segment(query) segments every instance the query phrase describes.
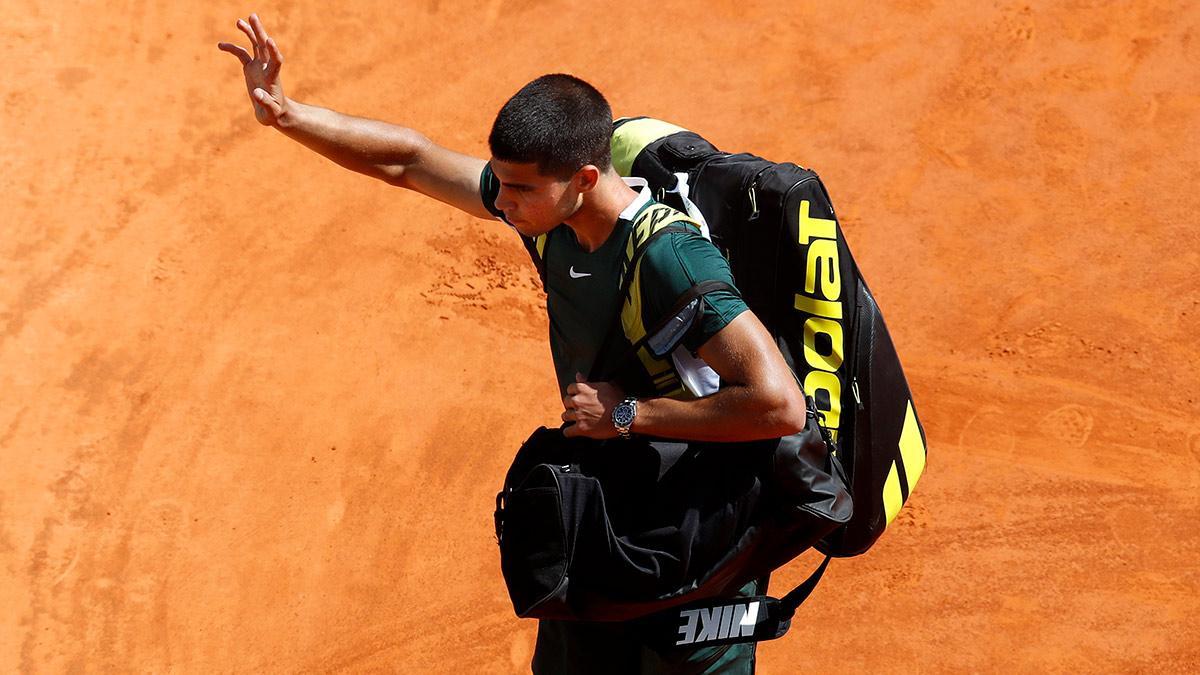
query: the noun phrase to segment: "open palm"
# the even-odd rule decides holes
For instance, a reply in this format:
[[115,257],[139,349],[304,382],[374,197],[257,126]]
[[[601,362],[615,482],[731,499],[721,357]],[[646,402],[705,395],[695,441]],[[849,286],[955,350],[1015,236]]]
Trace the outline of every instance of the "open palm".
[[256,119],[263,125],[274,125],[284,110],[286,102],[279,73],[283,62],[283,57],[273,39],[269,38],[257,14],[252,14],[248,21],[239,19],[236,25],[251,41],[253,56],[240,46],[225,42],[218,43],[218,48],[236,56],[242,64],[247,90],[255,111]]

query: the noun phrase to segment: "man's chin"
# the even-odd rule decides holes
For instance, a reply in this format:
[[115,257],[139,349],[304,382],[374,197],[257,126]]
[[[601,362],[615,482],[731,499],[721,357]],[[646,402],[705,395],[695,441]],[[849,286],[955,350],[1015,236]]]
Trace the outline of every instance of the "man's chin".
[[527,221],[517,220],[509,220],[510,224],[521,234],[528,237],[534,237],[543,233],[537,229],[537,227]]

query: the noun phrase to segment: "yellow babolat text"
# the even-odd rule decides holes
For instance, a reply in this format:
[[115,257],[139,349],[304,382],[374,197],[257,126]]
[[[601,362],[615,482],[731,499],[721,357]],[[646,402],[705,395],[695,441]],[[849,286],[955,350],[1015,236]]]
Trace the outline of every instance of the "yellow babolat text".
[[[803,347],[805,362],[813,369],[804,377],[803,388],[806,394],[819,401],[825,397],[817,394],[822,391],[828,395],[829,408],[824,410],[824,424],[833,440],[837,440],[840,428],[841,398],[844,383],[837,372],[843,364],[844,346],[843,314],[840,299],[841,287],[836,220],[810,217],[810,201],[804,200],[799,204],[798,233],[799,244],[806,246],[805,275],[803,287],[795,295],[794,308],[808,316],[803,326]],[[820,353],[817,348],[817,335],[829,336],[830,353]]]

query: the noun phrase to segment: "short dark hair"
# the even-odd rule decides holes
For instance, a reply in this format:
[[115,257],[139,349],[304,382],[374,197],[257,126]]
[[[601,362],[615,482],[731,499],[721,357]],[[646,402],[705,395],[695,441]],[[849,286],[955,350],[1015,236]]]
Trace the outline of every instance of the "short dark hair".
[[503,161],[528,163],[536,162],[540,173],[547,175],[568,176],[589,163],[605,171],[611,166],[612,111],[608,103],[598,90],[583,80],[567,74],[547,74],[525,85],[505,103],[496,116],[488,141],[492,156]]

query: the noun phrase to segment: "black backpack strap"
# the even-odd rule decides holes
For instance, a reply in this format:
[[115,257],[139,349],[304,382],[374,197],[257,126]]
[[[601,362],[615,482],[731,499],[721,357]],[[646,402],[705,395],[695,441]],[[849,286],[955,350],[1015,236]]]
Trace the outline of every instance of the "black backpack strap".
[[622,330],[620,312],[633,281],[637,266],[652,242],[665,235],[678,232],[696,232],[694,227],[677,223],[682,221],[676,221],[661,227],[640,242],[635,242],[636,230],[630,234],[630,242],[634,243],[634,250],[624,266],[625,273],[617,297],[617,307],[616,318],[606,334],[597,353],[597,359],[588,373],[588,381],[595,382],[604,381],[611,376],[615,367],[623,363],[627,355],[623,356],[608,367],[601,369],[600,359],[608,352],[613,341]]
[[[629,347],[621,357],[614,362],[618,365],[635,356],[638,350],[647,345],[664,330],[693,303],[705,294],[715,291],[726,291],[736,294],[739,290],[723,281],[709,280],[700,282],[683,292],[671,307],[653,327],[646,331],[646,335]],[[655,357],[661,358],[672,352],[679,344],[690,325],[689,325],[665,345],[652,347],[652,351]],[[702,311],[702,307],[697,307],[697,312]]]

